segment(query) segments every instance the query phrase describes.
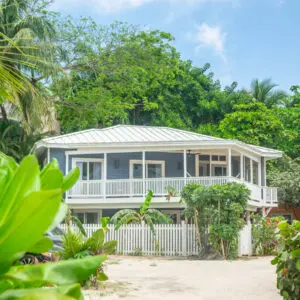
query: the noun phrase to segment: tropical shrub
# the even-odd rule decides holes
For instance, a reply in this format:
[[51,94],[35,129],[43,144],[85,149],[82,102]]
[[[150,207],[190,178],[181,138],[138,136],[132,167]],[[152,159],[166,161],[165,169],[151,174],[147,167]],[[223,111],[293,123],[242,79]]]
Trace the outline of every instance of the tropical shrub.
[[296,300],[300,299],[300,221],[294,221],[292,225],[289,224],[285,221],[279,223],[278,227],[279,231],[279,250],[277,256],[270,262],[274,265],[277,265],[276,269],[277,275],[277,287],[285,300]]
[[52,161],[41,172],[36,157],[32,155],[25,157],[19,165],[10,157],[0,153],[0,295],[0,299],[15,299],[19,298],[34,299],[82,299],[80,283],[96,272],[105,259],[104,255],[89,257],[79,260],[72,260],[34,265],[16,265],[16,263],[26,252],[37,253],[45,252],[52,248],[53,242],[43,235],[60,223],[66,215],[67,207],[62,200],[63,193],[71,187],[77,181],[80,171],[76,168],[64,177],[58,166],[57,161]]
[[221,254],[224,259],[232,259],[237,257],[238,242],[239,234],[245,223],[242,216],[245,209],[246,209],[250,194],[245,185],[236,183],[229,183],[221,185],[215,185],[206,187],[193,183],[188,183],[183,189],[181,197],[186,206],[186,216],[194,221],[196,226],[196,232],[198,243],[200,250],[200,256],[206,256],[212,247],[215,252]]
[[144,201],[144,202],[140,207],[139,211],[131,209],[125,209],[121,210],[114,214],[110,220],[111,223],[116,225],[115,230],[119,229],[121,225],[130,224],[128,223],[139,224],[144,223],[148,225],[155,236],[154,224],[168,224],[173,222],[170,217],[160,212],[159,210],[150,208],[151,203],[153,195],[153,193],[150,189]]
[[60,251],[58,254],[60,258],[65,259],[80,258],[92,255],[97,255],[105,253],[105,254],[109,254],[113,253],[117,244],[117,240],[112,240],[104,243],[105,235],[105,229],[101,228],[94,232],[90,238],[84,239],[82,232],[76,232],[69,227],[66,234],[63,237],[63,244],[64,250]]
[[271,255],[276,254],[278,245],[276,234],[276,228],[280,221],[285,219],[282,217],[275,217],[271,218],[262,216],[258,214],[254,214],[251,216],[252,220],[252,233],[253,253],[257,255]]

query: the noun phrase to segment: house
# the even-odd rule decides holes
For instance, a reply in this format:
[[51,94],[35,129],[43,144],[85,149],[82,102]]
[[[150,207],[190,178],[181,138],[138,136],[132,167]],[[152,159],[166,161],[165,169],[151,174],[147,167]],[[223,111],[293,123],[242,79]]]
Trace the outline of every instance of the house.
[[64,174],[76,166],[80,168],[80,179],[72,189],[66,193],[66,201],[77,216],[85,223],[98,223],[100,216],[112,216],[117,210],[125,208],[137,208],[141,205],[148,190],[152,190],[154,194],[152,205],[170,215],[179,223],[180,213],[182,206],[179,202],[179,195],[184,185],[190,182],[194,182],[204,185],[222,184],[233,181],[245,184],[251,190],[251,199],[248,204],[248,209],[254,211],[277,206],[277,188],[266,187],[266,161],[282,157],[282,152],[275,150],[248,144],[235,140],[228,140],[176,129],[164,127],[138,126],[132,125],[118,125],[102,129],[92,129],[44,139],[36,143],[36,151],[40,160],[46,163],[56,157]]

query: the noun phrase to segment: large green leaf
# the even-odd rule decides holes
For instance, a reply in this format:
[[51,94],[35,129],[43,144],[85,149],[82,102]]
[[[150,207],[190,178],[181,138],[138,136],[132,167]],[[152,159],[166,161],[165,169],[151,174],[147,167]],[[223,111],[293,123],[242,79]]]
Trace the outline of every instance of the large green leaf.
[[57,160],[58,159],[53,158],[43,169],[40,174],[41,178],[42,179],[45,175],[46,177],[47,172],[48,172],[53,169],[59,169],[59,164]]
[[84,280],[88,279],[90,275],[95,274],[97,270],[101,265],[106,258],[106,255],[100,255],[98,256],[93,256],[80,259],[75,259],[63,261],[55,263],[48,263],[36,265],[28,265],[12,267],[9,272],[6,273],[5,277],[11,280],[15,283],[16,287],[30,287],[37,284],[40,286],[47,284],[64,285],[75,283],[80,283]]
[[61,188],[63,181],[63,176],[62,172],[58,169],[50,169],[49,171],[44,174],[44,176],[41,176],[41,189],[43,190],[47,190]]
[[81,288],[80,284],[76,284],[66,285],[44,289],[37,289],[33,288],[27,289],[22,289],[8,290],[0,295],[0,300],[4,300],[25,299],[62,299],[83,299],[83,296],[81,292]]
[[114,251],[117,245],[117,240],[110,240],[103,244],[103,249],[104,253],[108,254],[112,254]]
[[86,245],[88,245],[89,249],[94,252],[100,250],[102,247],[104,242],[105,234],[103,229],[101,228],[99,229],[93,233],[93,235],[86,241]]
[[62,188],[62,192],[64,192],[71,188],[77,181],[78,180],[80,175],[80,171],[78,167],[77,167],[73,169],[63,178]]
[[17,169],[18,165],[12,158],[0,152],[0,198],[1,200],[1,195],[4,191],[6,186],[12,178]]
[[69,209],[67,204],[65,202],[61,202],[60,205],[59,209],[51,225],[48,229],[47,231],[51,231],[52,230],[60,224],[65,218],[67,214],[68,210]]
[[5,188],[0,200],[0,226],[6,222],[9,216],[13,215],[19,206],[19,202],[26,196],[32,192],[39,190],[40,186],[39,170],[39,166],[36,157],[31,155],[24,158],[9,184]]
[[52,249],[53,245],[53,241],[48,237],[47,236],[43,236],[35,245],[28,249],[27,248],[27,252],[33,253],[40,254],[44,252],[46,252]]
[[55,216],[59,209],[61,198],[61,190],[57,190],[34,192],[26,197],[22,198],[14,215],[10,217],[8,221],[0,228],[0,271],[5,262],[9,262],[15,258],[16,253],[25,252],[37,243],[52,223]]

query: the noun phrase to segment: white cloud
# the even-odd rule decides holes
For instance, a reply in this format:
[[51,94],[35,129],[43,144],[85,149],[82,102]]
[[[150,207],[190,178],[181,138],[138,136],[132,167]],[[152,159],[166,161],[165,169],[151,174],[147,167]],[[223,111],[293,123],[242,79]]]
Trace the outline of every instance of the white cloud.
[[92,8],[99,13],[114,13],[126,10],[134,9],[153,2],[168,3],[172,5],[190,5],[190,6],[208,3],[227,2],[235,3],[239,0],[56,0],[53,5],[53,8],[58,9],[67,9],[70,7],[88,7]]
[[[216,54],[220,56],[225,63],[227,62],[224,45],[226,40],[227,33],[222,31],[222,28],[219,26],[211,26],[206,23],[203,23],[198,27],[196,32],[192,38],[197,44],[197,49],[202,48],[200,47],[210,48],[214,50]],[[191,37],[191,33],[189,33],[189,37]]]

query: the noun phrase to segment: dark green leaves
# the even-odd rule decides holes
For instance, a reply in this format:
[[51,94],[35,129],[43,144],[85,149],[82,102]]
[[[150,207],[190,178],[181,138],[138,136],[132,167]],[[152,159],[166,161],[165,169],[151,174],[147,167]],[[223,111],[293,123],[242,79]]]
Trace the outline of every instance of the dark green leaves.
[[15,282],[16,285],[30,287],[35,284],[42,286],[46,284],[63,285],[71,284],[77,282],[81,283],[82,281],[87,279],[90,275],[96,273],[96,270],[101,266],[102,262],[106,259],[106,255],[101,255],[97,256],[91,256],[84,258],[80,259],[68,260],[55,263],[50,263],[35,265],[29,265],[12,267],[8,273],[7,272],[5,277]]
[[280,251],[275,258],[270,262],[274,265],[277,265],[276,272],[277,270],[277,286],[280,290],[280,294],[286,299],[291,300],[296,300],[300,298],[300,233],[300,221],[294,221],[292,225],[289,225],[286,221],[279,223],[278,227],[280,231],[279,246]]

